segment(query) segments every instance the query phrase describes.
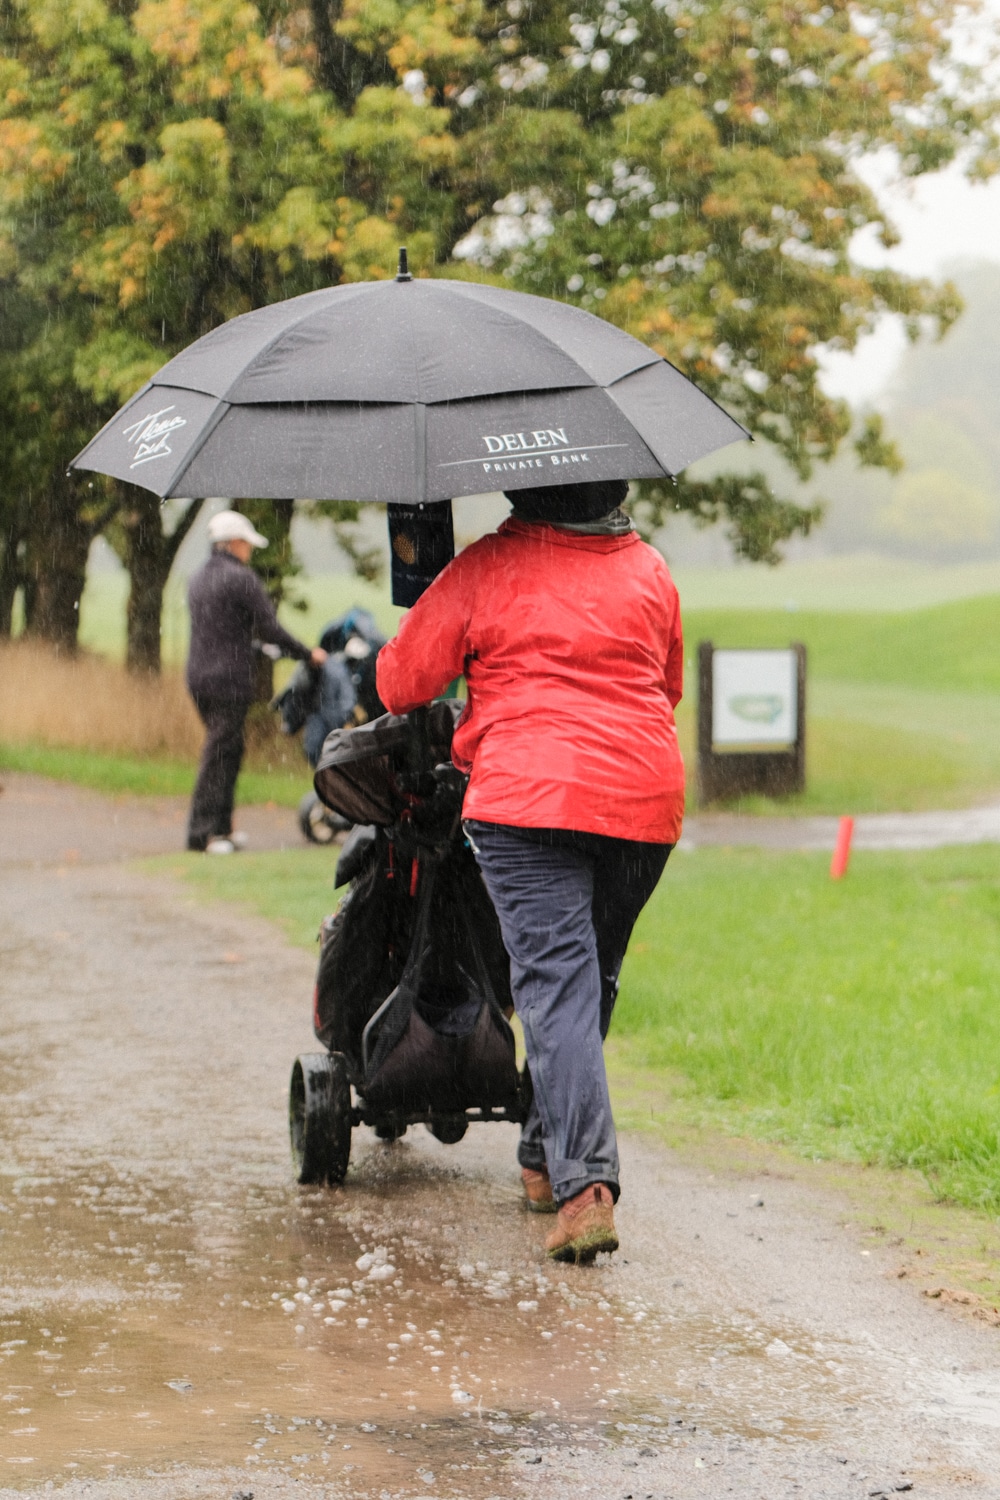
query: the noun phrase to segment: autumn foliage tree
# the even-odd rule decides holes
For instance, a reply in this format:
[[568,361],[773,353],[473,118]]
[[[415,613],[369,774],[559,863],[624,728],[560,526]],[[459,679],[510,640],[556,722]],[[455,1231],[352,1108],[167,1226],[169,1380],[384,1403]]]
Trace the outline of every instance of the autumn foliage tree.
[[[461,194],[447,253],[525,290],[569,299],[629,329],[694,378],[760,438],[775,445],[802,479],[834,454],[852,428],[848,405],[824,395],[816,357],[822,348],[851,349],[885,311],[902,314],[910,331],[944,330],[960,309],[955,292],[852,263],[850,244],[857,230],[873,225],[887,246],[895,233],[854,168],[860,154],[891,147],[910,176],[936,169],[966,150],[976,171],[994,167],[993,101],[978,99],[975,79],[947,60],[956,7],[946,1],[915,7],[901,0],[873,5],[802,0],[747,4],[732,0],[598,0],[545,5],[509,0],[481,11],[482,53],[472,67],[422,54],[414,37],[406,61],[424,73],[429,99],[454,98]],[[727,524],[735,549],[750,558],[774,560],[779,541],[812,525],[816,513],[774,495],[762,474],[647,488],[640,510],[654,526],[675,508]],[[893,465],[896,461],[875,420],[853,435],[862,462]],[[339,26],[361,28],[366,6],[350,3]]]
[[[165,359],[228,316],[322,285],[391,274],[399,242],[421,273],[478,277],[575,302],[625,327],[680,366],[805,476],[852,435],[850,410],[820,388],[817,352],[852,348],[886,311],[902,314],[911,330],[943,330],[959,311],[953,291],[855,264],[849,250],[856,231],[874,225],[887,245],[894,232],[854,168],[860,154],[889,147],[910,176],[934,170],[964,152],[973,171],[994,167],[994,107],[950,53],[956,0],[756,0],[503,0],[264,0],[259,8],[240,0],[0,0],[0,308],[17,308],[9,330],[0,330],[0,398],[17,453],[0,471],[1,502],[17,547],[0,548],[0,609],[6,557],[53,554],[72,536],[79,594],[81,545],[107,506],[138,515],[128,496],[56,483],[76,445]],[[646,489],[638,510],[649,527],[677,507],[726,525],[737,552],[773,561],[780,541],[813,525],[816,513],[774,493],[760,473]],[[864,463],[893,464],[894,454],[874,422],[851,436]],[[142,588],[157,616],[167,555],[161,539]],[[49,496],[44,535],[32,533],[37,506],[23,504],[28,482]],[[136,556],[154,545],[155,527],[147,513],[131,534]]]
[[[191,511],[166,535],[155,502],[129,487],[64,477],[67,461],[88,435],[168,357],[222,321],[264,303],[339,281],[381,273],[400,234],[414,229],[412,217],[399,208],[393,222],[344,192],[344,121],[303,62],[287,62],[277,34],[265,32],[259,12],[237,0],[150,0],[129,9],[98,0],[8,0],[0,9],[0,272],[7,294],[24,306],[23,326],[0,352],[0,380],[9,424],[23,436],[4,487],[8,536],[13,533],[30,604],[33,572],[54,596],[51,609],[31,612],[30,624],[67,645],[72,640],[87,551],[96,524],[117,516],[112,536],[132,574],[128,653],[133,666],[158,666],[162,586]],[[422,111],[403,90],[388,88],[361,102],[352,128],[405,199],[429,211],[425,164],[448,145],[446,111]],[[434,259],[431,237],[414,242],[427,261]]]

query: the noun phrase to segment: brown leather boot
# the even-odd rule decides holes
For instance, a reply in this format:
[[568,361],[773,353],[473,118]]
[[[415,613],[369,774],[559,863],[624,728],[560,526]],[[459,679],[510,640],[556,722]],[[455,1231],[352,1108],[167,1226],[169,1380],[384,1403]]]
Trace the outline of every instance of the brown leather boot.
[[528,1209],[535,1213],[555,1213],[557,1207],[555,1203],[550,1180],[547,1170],[536,1170],[523,1167],[521,1173]]
[[604,1183],[590,1185],[580,1193],[559,1207],[556,1228],[546,1239],[545,1246],[548,1256],[554,1260],[588,1264],[601,1252],[612,1252],[618,1248],[619,1242],[614,1226],[612,1193]]

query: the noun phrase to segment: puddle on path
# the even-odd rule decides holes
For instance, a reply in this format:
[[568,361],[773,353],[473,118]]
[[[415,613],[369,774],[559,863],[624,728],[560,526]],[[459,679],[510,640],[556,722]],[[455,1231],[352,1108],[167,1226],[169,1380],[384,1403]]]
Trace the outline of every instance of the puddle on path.
[[36,1485],[47,1478],[114,1474],[168,1463],[221,1463],[393,1486],[395,1493],[495,1494],[498,1465],[526,1447],[684,1444],[700,1429],[746,1435],[811,1436],[852,1396],[837,1353],[737,1314],[712,1317],[668,1281],[666,1293],[622,1258],[583,1271],[547,1265],[540,1249],[547,1225],[524,1214],[514,1189],[456,1176],[442,1158],[404,1144],[364,1149],[350,1187],[322,1192],[227,1180],[224,1197],[202,1197],[186,1183],[153,1183],[94,1166],[70,1178],[26,1176],[9,1167],[0,1189],[0,1228],[6,1273],[0,1300],[0,1485]]

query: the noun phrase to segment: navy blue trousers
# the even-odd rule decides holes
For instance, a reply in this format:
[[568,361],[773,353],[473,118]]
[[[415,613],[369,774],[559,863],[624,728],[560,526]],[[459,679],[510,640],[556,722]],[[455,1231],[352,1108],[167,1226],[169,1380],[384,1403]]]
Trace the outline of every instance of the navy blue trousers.
[[464,826],[498,917],[511,965],[511,990],[522,1028],[535,1101],[522,1132],[518,1155],[521,1166],[548,1169],[557,1203],[565,1202],[592,1183],[606,1183],[618,1199],[619,1162],[602,1049],[617,995],[619,974],[633,927],[661,874],[673,845],[642,843],[560,829],[527,829],[468,820]]

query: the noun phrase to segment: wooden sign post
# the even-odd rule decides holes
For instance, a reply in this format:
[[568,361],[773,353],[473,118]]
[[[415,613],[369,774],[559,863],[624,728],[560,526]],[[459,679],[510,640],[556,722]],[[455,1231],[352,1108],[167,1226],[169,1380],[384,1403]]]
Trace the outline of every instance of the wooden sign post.
[[698,649],[698,781],[701,802],[724,801],[755,794],[780,797],[803,791],[805,787],[806,647],[798,642],[784,650],[716,650],[711,642],[700,642]]

